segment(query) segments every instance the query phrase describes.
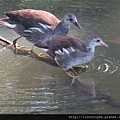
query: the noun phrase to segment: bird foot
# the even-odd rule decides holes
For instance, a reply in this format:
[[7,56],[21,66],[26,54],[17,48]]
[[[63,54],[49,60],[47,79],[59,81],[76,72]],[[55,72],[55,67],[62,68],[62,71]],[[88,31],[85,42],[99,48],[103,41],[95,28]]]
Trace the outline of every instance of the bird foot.
[[39,58],[43,57],[43,53],[40,53],[34,52],[31,48],[30,52],[35,56],[33,57]]
[[71,77],[72,79],[71,86],[75,81],[75,79],[80,77],[76,72],[76,70],[75,72],[73,68],[69,69],[71,70],[65,71],[67,75]]
[[81,77],[79,76],[76,76],[72,77],[72,81],[71,84],[72,86],[75,81],[75,79]]
[[33,53],[36,58],[42,58],[43,56],[43,54],[41,53],[37,53],[35,52]]
[[30,52],[29,48],[25,47],[26,46],[21,46],[16,43],[15,50],[14,48],[14,53],[16,54],[20,53],[18,54],[24,54]]
[[18,38],[19,39],[23,36],[20,36],[14,40],[13,41],[13,45],[15,49],[14,48],[14,53],[17,54],[17,53],[22,54],[29,51],[29,47],[28,49],[27,47],[18,45],[17,40],[18,42]]
[[21,46],[16,43],[14,45],[15,50],[14,48],[14,53],[17,54],[25,54],[23,55],[27,54],[27,56],[29,52],[31,56],[32,54],[32,57],[38,58],[39,59],[44,58],[48,58],[50,56],[45,56],[41,53],[33,52],[35,51],[31,50],[28,48],[24,46]]

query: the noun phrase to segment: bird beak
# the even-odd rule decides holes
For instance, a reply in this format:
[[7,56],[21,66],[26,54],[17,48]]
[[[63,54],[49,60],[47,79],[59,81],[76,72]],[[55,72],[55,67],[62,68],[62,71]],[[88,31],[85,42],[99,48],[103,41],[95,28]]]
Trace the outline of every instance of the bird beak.
[[74,22],[74,25],[78,27],[78,28],[82,28],[81,27],[77,20]]
[[108,45],[102,41],[100,44],[101,44],[101,46],[109,47],[108,46]]

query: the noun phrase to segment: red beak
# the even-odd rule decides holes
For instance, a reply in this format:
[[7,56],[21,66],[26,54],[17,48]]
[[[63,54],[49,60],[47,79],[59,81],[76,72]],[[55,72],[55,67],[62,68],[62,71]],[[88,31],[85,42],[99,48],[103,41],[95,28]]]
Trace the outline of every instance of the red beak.
[[102,41],[100,44],[101,44],[101,46],[109,47],[108,46],[108,45]]

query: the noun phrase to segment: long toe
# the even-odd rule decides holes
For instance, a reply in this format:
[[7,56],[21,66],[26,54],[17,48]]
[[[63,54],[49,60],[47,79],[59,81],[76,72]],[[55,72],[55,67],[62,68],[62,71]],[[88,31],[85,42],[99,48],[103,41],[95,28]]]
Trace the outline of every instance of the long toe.
[[43,57],[43,54],[42,53],[38,53],[32,50],[29,51],[33,54],[34,57],[39,58]]
[[15,54],[19,54],[24,55],[29,53],[30,51],[30,49],[24,46],[18,46],[20,45],[16,46],[14,52]]

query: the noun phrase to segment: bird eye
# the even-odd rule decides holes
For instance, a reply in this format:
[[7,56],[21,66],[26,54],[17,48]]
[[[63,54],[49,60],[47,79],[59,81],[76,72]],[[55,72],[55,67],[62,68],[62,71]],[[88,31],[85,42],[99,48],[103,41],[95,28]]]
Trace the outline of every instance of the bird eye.
[[97,42],[100,42],[100,40],[97,40]]
[[72,19],[68,19],[72,22],[74,20]]

